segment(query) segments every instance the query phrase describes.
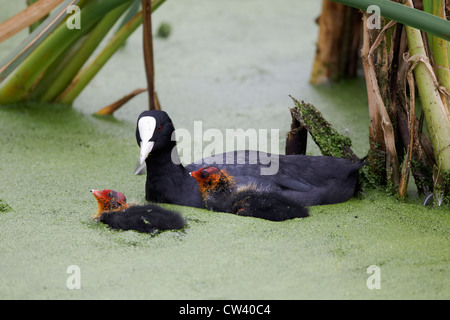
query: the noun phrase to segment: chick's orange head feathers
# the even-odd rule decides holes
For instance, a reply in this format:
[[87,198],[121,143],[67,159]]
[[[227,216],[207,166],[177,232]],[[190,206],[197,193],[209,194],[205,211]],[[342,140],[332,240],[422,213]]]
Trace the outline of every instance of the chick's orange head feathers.
[[92,195],[93,194],[97,201],[100,213],[101,212],[115,210],[119,210],[124,209],[128,207],[126,198],[124,194],[114,190],[106,189],[104,190],[91,190]]
[[195,178],[199,185],[199,189],[201,194],[205,197],[208,192],[215,191],[219,188],[226,186],[233,183],[233,178],[226,173],[226,171],[217,169],[216,167],[204,167],[196,171],[190,172],[190,175]]

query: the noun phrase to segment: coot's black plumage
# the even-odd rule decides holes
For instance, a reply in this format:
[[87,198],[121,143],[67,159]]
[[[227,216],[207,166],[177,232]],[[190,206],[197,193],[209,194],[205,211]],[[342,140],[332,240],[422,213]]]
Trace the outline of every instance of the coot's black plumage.
[[[189,176],[189,172],[198,170],[206,165],[213,164],[220,169],[224,169],[235,178],[237,185],[252,183],[277,190],[284,196],[301,203],[306,206],[338,203],[346,201],[355,193],[358,179],[358,172],[364,163],[355,163],[346,159],[324,156],[290,155],[280,155],[277,159],[278,171],[272,175],[261,175],[261,168],[270,167],[271,164],[262,164],[267,158],[267,154],[254,151],[235,151],[230,154],[215,155],[214,158],[205,158],[199,163],[190,164],[185,167],[179,162],[175,139],[171,137],[175,130],[172,121],[166,112],[153,110],[141,113],[137,121],[136,138],[141,150],[141,164],[146,163],[147,171],[146,188],[146,200],[154,202],[160,202],[204,208],[204,204],[196,181]],[[234,159],[233,164],[227,164],[229,158]],[[223,161],[218,164],[219,156]]]
[[121,230],[133,230],[144,233],[153,233],[159,230],[169,230],[182,229],[185,225],[185,219],[177,212],[165,209],[155,204],[137,205],[131,205],[127,204],[125,196],[120,192],[108,189],[103,190],[90,190],[95,197],[98,203],[98,213],[93,217],[98,221],[109,225],[112,229]]
[[210,210],[220,212],[226,212],[238,215],[260,218],[273,221],[283,221],[296,218],[303,218],[308,216],[308,209],[296,201],[285,196],[279,190],[273,190],[269,187],[262,188],[253,183],[246,185],[238,186],[235,184],[234,177],[230,176],[225,170],[220,170],[215,167],[206,167],[189,174],[199,183],[199,190],[206,206]]

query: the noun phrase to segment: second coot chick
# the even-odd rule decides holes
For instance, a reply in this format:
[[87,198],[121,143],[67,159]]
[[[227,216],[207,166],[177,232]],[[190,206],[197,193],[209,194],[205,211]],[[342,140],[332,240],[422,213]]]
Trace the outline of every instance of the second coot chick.
[[207,167],[190,173],[190,175],[196,179],[199,185],[199,189],[206,207],[213,211],[233,213],[238,215],[255,217],[273,221],[282,221],[290,219],[308,217],[308,209],[301,204],[285,196],[276,190],[271,190],[266,187],[260,187],[252,183],[242,186],[236,185],[234,178],[228,174],[225,170],[220,170],[215,167]]
[[157,205],[152,204],[140,205],[130,205],[126,203],[126,199],[122,192],[106,189],[104,190],[91,190],[98,203],[98,213],[93,217],[97,220],[108,225],[113,229],[120,230],[133,230],[144,233],[152,233],[159,230],[167,230],[182,229],[185,225],[185,221],[181,215],[174,211],[167,210]]

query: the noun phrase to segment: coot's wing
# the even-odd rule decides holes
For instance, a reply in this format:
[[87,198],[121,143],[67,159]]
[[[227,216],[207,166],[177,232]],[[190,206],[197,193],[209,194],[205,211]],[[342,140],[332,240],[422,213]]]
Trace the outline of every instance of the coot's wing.
[[295,191],[304,192],[311,191],[312,185],[303,176],[302,171],[309,168],[311,164],[310,159],[299,156],[290,156],[270,154],[263,152],[244,150],[240,150],[221,154],[210,157],[204,158],[201,164],[193,163],[186,167],[191,171],[204,166],[214,165],[220,169],[224,169],[235,178],[238,184],[242,184],[255,183],[262,186],[268,186],[277,189],[291,189]]
[[337,183],[344,186],[348,184],[354,189],[354,185],[357,178],[357,172],[365,164],[361,163],[354,163],[350,160],[328,156],[284,155],[278,155],[255,151],[242,150],[225,153],[202,159],[202,163],[195,163],[188,166],[190,171],[199,169],[205,166],[213,165],[221,169],[225,169],[230,175],[234,176],[238,184],[242,184],[255,183],[259,185],[285,191],[291,191],[297,193],[310,193],[311,198],[309,202],[314,202],[312,198],[320,198],[325,191],[332,185]]

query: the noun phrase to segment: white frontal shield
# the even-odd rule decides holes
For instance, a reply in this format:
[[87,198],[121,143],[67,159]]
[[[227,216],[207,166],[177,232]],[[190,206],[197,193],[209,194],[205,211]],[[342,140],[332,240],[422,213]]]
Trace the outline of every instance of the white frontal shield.
[[150,140],[153,136],[156,126],[156,121],[154,117],[146,116],[148,117],[143,117],[139,120],[138,125],[139,134],[141,138],[140,149],[141,147],[140,154],[140,165],[144,164],[146,159],[151,152],[154,146],[154,142]]

